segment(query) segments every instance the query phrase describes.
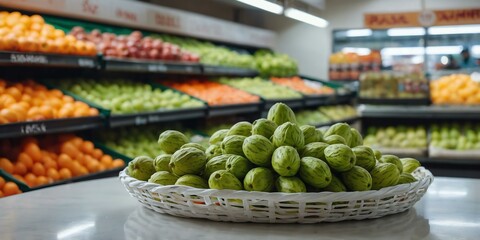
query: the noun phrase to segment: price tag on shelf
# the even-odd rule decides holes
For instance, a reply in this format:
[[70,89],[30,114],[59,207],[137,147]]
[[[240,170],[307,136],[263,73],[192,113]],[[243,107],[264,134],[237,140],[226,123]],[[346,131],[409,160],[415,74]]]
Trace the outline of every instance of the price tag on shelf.
[[32,134],[43,133],[47,132],[47,129],[45,124],[43,123],[38,123],[40,124],[31,123],[33,124],[28,124],[21,126],[21,133],[24,134]]
[[94,67],[95,65],[94,61],[92,60],[94,59],[79,58],[78,61],[78,65],[82,67]]
[[147,124],[148,121],[146,117],[137,116],[136,118],[135,116],[135,125],[143,125]]
[[48,59],[46,56],[33,54],[13,53],[11,54],[10,55],[10,62],[13,63],[27,63],[44,64],[48,64]]
[[152,64],[148,65],[148,71],[151,72],[166,72],[168,71],[168,67],[162,64]]

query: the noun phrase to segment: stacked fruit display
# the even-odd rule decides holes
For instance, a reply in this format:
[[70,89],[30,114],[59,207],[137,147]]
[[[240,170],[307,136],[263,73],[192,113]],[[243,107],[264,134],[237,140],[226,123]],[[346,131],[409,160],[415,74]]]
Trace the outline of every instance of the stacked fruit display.
[[221,83],[226,84],[259,96],[265,99],[289,99],[302,98],[301,94],[287,87],[278,85],[270,81],[265,80],[259,77],[254,78],[242,78],[234,79],[222,78],[218,81]]
[[139,59],[162,60],[197,62],[199,61],[199,57],[195,54],[188,52],[176,45],[162,41],[161,39],[154,39],[150,37],[144,37],[140,31],[134,31],[127,35],[116,35],[112,33],[102,33],[96,29],[88,33],[81,27],[74,27],[70,33],[70,35],[74,36],[78,39],[82,40],[86,40],[94,43],[99,51],[105,56],[117,58],[132,58]]
[[425,127],[421,126],[414,127],[408,126],[390,126],[388,127],[369,127],[367,131],[367,135],[364,141],[365,145],[377,148],[409,149],[427,149],[427,135]]
[[175,37],[176,36],[163,35],[159,36],[153,35],[152,38],[159,38],[164,40],[178,45],[187,50],[200,56],[200,62],[205,64],[214,65],[224,66],[239,67],[244,68],[255,69],[255,62],[252,55],[245,53],[240,53],[229,49],[229,48],[221,46],[217,46],[209,42],[201,41],[195,39]]
[[372,51],[368,54],[364,55],[360,55],[356,53],[350,52],[347,53],[341,52],[334,53],[330,56],[329,61],[330,66],[329,69],[329,78],[332,80],[355,80],[359,79],[361,72],[370,71],[380,71],[381,61],[382,63],[380,52],[376,51]]
[[22,193],[22,191],[21,191],[16,183],[11,181],[7,181],[2,177],[0,175],[0,198],[14,195]]
[[236,104],[255,103],[260,101],[259,97],[223,84],[218,83],[205,80],[187,80],[185,81],[161,81],[162,84],[178,90],[195,97],[207,102],[211,106],[221,105]]
[[292,89],[300,92],[307,95],[330,95],[335,93],[334,89],[331,88],[323,85],[322,83],[305,80],[301,79],[300,77],[296,76],[297,77],[286,78],[272,77],[271,80],[272,81],[277,84],[281,85],[286,86]]
[[37,139],[30,137],[19,140],[1,140],[0,159],[0,168],[11,174],[17,179],[32,187],[43,185],[58,181],[102,171],[109,169],[121,167],[125,165],[124,161],[120,159],[113,159],[110,155],[104,154],[102,150],[95,147],[93,143],[85,140],[72,134],[66,134],[57,136],[48,135]]
[[194,108],[204,106],[204,103],[191,97],[169,89],[165,90],[154,88],[151,85],[140,82],[121,79],[102,79],[98,80],[90,79],[64,79],[58,83],[60,87],[80,96],[104,108],[109,109],[116,114],[133,113],[149,111],[154,111],[162,109]]
[[360,97],[365,98],[388,99],[403,99],[428,98],[428,82],[423,73],[411,73],[389,72],[368,72],[361,75],[360,80],[360,89],[359,93]]
[[431,126],[431,140],[430,145],[435,148],[455,150],[480,150],[480,124],[462,123],[453,123],[449,124],[435,124]]
[[180,185],[198,188],[225,189],[267,192],[281,192],[288,193],[328,191],[333,192],[377,190],[385,187],[417,181],[411,174],[421,164],[413,158],[400,159],[392,155],[381,156],[381,153],[362,145],[362,137],[357,131],[346,124],[335,124],[324,133],[308,125],[299,126],[292,110],[284,104],[278,103],[269,110],[267,119],[259,119],[253,122],[238,122],[229,129],[218,130],[209,140],[211,145],[206,150],[194,143],[189,143],[188,138],[178,131],[168,130],[159,135],[158,145],[167,154],[162,154],[153,159],[146,156],[139,156],[129,163],[127,174],[141,181],[147,181],[163,185]]
[[346,119],[351,118],[357,117],[358,115],[357,111],[353,106],[349,105],[334,105],[332,106],[322,106],[318,108],[318,110],[325,114],[328,117],[333,121],[337,121]]
[[298,67],[296,61],[287,55],[285,54],[281,54],[263,50],[260,50],[255,53],[254,58],[255,56],[256,67],[259,72],[261,76],[270,77],[270,76],[277,77],[282,77],[293,76],[298,74]]
[[344,120],[358,116],[354,107],[349,105],[335,105],[333,106],[322,106],[315,110],[304,110],[297,113],[297,120],[300,124],[317,125],[339,121]]
[[[128,127],[106,131],[103,131],[99,136],[99,140],[108,147],[120,153],[132,158],[139,155],[144,155],[154,157],[160,154],[161,150],[156,142],[159,134],[168,127],[146,126],[141,128],[135,127]],[[188,138],[193,142],[197,142],[203,144],[204,138],[193,132],[188,130],[183,130],[183,128],[179,126],[171,126],[167,128],[173,129],[182,130]]]
[[480,104],[480,83],[473,81],[470,75],[462,74],[454,74],[449,76],[441,77],[440,79],[432,81],[430,84],[430,91],[431,99],[434,104],[444,105],[453,104],[472,105],[476,105]]
[[86,104],[79,101],[75,101],[72,97],[64,95],[60,90],[49,90],[46,87],[31,80],[10,82],[0,79],[0,124],[27,121],[44,120],[48,119],[77,117],[96,116],[100,113],[95,108],[91,108]]
[[65,32],[49,24],[46,24],[43,18],[38,15],[31,15],[33,16],[23,15],[18,12],[12,12],[10,13],[3,11],[0,14],[0,50],[7,51],[34,52],[66,54],[81,55],[96,55],[97,52],[94,44],[88,41],[83,41],[72,36],[65,35]]

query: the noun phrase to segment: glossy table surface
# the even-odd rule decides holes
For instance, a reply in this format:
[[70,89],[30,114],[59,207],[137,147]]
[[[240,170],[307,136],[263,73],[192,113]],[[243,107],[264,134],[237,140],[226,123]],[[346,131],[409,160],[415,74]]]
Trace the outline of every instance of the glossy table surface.
[[19,239],[129,239],[218,239],[223,240],[246,239],[480,239],[480,179],[445,178],[437,177],[426,194],[413,208],[406,212],[373,220],[353,221],[334,223],[306,224],[265,224],[243,223],[225,223],[199,219],[188,219],[159,214],[143,207],[127,193],[120,181],[116,178],[111,178],[70,184],[34,191],[11,197],[0,199],[0,240]]

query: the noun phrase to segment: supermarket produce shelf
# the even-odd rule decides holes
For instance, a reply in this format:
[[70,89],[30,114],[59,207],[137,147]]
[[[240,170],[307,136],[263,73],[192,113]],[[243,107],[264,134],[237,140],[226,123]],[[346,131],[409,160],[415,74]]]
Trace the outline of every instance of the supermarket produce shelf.
[[213,117],[231,115],[237,114],[252,113],[259,112],[261,109],[262,104],[259,101],[258,103],[242,104],[221,105],[219,106],[209,106],[208,109],[208,115],[209,117]]
[[316,124],[315,123],[315,127],[318,128],[322,127],[329,126],[333,125],[337,123],[345,123],[352,124],[359,120],[361,118],[357,117],[350,117],[352,118],[347,118],[339,120],[324,123]]
[[397,105],[410,106],[425,105],[429,105],[430,101],[430,99],[429,98],[405,99],[387,99],[369,98],[365,98],[359,97],[358,99],[358,103],[360,104],[381,105]]
[[0,51],[0,65],[7,66],[34,66],[57,67],[84,68],[90,69],[94,69],[98,68],[99,64],[97,57],[69,55],[52,54],[40,53],[20,52]]
[[264,99],[265,104],[264,105],[264,110],[268,111],[275,103],[277,103],[281,102],[287,105],[291,108],[293,109],[303,107],[304,105],[304,99],[302,98],[298,98],[294,99]]
[[207,116],[207,110],[206,106],[201,108],[194,108],[174,110],[167,110],[150,112],[146,112],[131,114],[111,114],[109,118],[109,126],[112,127],[128,126],[135,125],[144,125],[149,123],[175,121],[184,120],[189,119],[202,118]]
[[169,61],[157,61],[142,60],[124,59],[118,59],[105,57],[103,60],[103,67],[106,71],[127,72],[144,72],[155,73],[178,74],[202,74],[202,68],[200,64],[196,63],[179,62]]
[[251,77],[256,76],[258,75],[258,71],[251,69],[245,68],[231,67],[223,66],[207,65],[203,65],[202,63],[202,73],[205,75],[226,76],[238,76]]
[[333,95],[305,95],[304,99],[305,105],[306,106],[317,106],[329,104],[333,102],[335,102],[335,95],[331,94]]
[[53,133],[57,133],[70,132],[90,129],[97,128],[105,126],[104,119],[100,116],[96,116],[94,117],[64,118],[62,119],[54,119],[38,121],[33,121],[2,124],[0,126],[0,138],[7,138],[28,136]]
[[480,119],[480,106],[437,106],[433,105],[429,106],[389,106],[367,105],[360,105],[358,108],[361,117],[368,118],[408,118],[431,119]]

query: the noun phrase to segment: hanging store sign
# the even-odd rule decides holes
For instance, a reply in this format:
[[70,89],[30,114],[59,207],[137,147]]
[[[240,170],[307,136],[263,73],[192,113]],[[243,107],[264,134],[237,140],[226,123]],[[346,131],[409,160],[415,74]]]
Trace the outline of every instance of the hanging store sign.
[[0,0],[0,5],[9,8],[74,18],[106,23],[134,28],[139,28],[147,30],[171,33],[243,45],[259,47],[274,47],[276,34],[272,31],[247,26],[219,19],[185,11],[133,1],[89,0],[77,0],[73,1],[63,0]]
[[366,28],[375,29],[382,29],[406,27],[430,26],[453,25],[476,24],[480,24],[480,8],[478,9],[470,9],[448,10],[440,10],[417,12],[380,13],[369,13],[364,15],[364,24]]

